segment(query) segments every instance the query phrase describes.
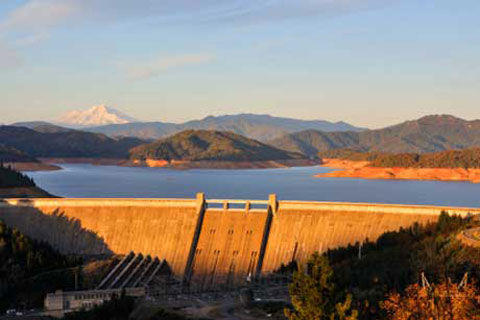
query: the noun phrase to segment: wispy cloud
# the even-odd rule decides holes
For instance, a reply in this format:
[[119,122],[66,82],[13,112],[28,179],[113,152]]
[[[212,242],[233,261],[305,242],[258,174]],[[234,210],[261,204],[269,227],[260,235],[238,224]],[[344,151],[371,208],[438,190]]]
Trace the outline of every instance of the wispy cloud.
[[0,71],[5,70],[13,69],[18,67],[22,65],[23,62],[20,56],[16,50],[10,48],[4,44],[0,43]]
[[5,19],[0,22],[0,30],[4,29],[43,30],[51,28],[67,20],[97,22],[134,19],[150,18],[154,17],[177,22],[181,20],[190,22],[195,21],[199,22],[212,21],[226,22],[231,21],[242,21],[251,22],[290,18],[301,18],[307,16],[336,14],[365,8],[374,5],[388,3],[396,0],[252,0],[200,0],[196,1],[188,0],[107,0],[28,0],[22,5],[11,11]]
[[14,47],[22,47],[31,46],[38,43],[43,41],[49,38],[49,33],[47,32],[39,32],[32,34],[28,34],[22,37],[20,37],[12,41],[12,43]]
[[75,3],[70,1],[60,2],[56,0],[30,0],[8,13],[3,20],[0,20],[0,40],[4,44],[0,44],[0,69],[13,69],[23,64],[23,60],[19,52],[21,47],[30,46],[42,41],[48,38],[51,30],[60,23],[65,21],[75,13]]
[[231,6],[224,6],[221,11],[211,12],[211,15],[205,18],[212,22],[235,23],[260,23],[289,19],[301,19],[311,17],[319,17],[323,16],[327,17],[334,16],[387,4],[397,0],[266,0],[262,1],[254,0],[245,0],[243,1],[226,1]]
[[44,30],[52,27],[65,20],[73,14],[76,10],[77,6],[74,1],[42,0],[30,0],[23,5],[10,12],[4,20],[0,24],[0,30],[33,31]]
[[[223,24],[234,23],[254,23],[285,19],[304,18],[308,16],[330,16],[367,8],[373,6],[399,0],[244,0],[104,0],[27,0],[12,10],[0,20],[0,40],[11,48],[30,46],[49,38],[52,32],[61,25],[68,24],[79,24],[102,25],[106,23],[147,20],[151,21],[170,23],[219,23]],[[133,68],[129,73],[137,78],[144,78],[156,75],[172,67],[203,63],[211,60],[212,56],[200,55],[187,55],[173,58],[164,58],[142,67]],[[6,56],[15,56],[12,52],[4,49],[4,61]]]
[[121,62],[116,64],[127,74],[129,79],[136,80],[143,80],[155,77],[171,69],[208,63],[214,60],[216,56],[209,54],[181,54],[183,55],[167,56],[161,56],[144,63],[133,63]]
[[77,5],[74,1],[42,0],[30,0],[10,12],[4,19],[0,21],[0,36],[10,41],[13,46],[24,46],[31,45],[48,38],[50,30],[59,24],[67,20],[73,15],[79,11]]

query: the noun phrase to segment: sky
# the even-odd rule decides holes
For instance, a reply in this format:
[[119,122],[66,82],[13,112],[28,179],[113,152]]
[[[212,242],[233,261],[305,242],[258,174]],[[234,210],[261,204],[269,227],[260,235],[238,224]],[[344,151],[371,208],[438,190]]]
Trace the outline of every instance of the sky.
[[37,120],[51,120],[70,110],[85,109],[98,104],[106,104],[144,121],[180,122],[212,115],[244,113],[257,113],[296,118],[345,121],[361,127],[378,128],[430,114],[452,114],[465,119],[480,119],[480,0],[153,0],[1,0],[0,8],[0,123]]

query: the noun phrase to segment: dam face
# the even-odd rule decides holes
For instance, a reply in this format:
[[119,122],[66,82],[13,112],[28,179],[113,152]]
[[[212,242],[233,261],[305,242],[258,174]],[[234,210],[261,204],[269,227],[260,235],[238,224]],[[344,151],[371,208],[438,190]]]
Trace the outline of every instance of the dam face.
[[377,239],[382,233],[410,226],[417,222],[422,224],[436,221],[442,211],[463,215],[480,213],[480,209],[347,203],[277,201],[273,194],[268,201],[228,200],[206,200],[202,193],[195,199],[13,199],[0,200],[0,219],[10,226],[18,229],[32,238],[47,242],[63,253],[92,255],[101,254],[126,254],[132,251],[165,259],[176,276],[195,283],[213,283],[222,279],[230,281],[272,272],[294,260],[303,264],[315,252],[364,241]]

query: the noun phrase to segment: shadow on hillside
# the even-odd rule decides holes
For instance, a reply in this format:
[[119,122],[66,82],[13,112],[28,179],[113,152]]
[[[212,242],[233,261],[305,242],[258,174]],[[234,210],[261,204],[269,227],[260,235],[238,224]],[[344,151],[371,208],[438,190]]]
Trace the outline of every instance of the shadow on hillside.
[[46,242],[59,251],[64,254],[97,255],[111,255],[113,253],[105,242],[103,238],[99,237],[96,232],[83,228],[80,220],[66,216],[64,212],[57,208],[50,214],[46,214],[32,205],[33,201],[29,199],[20,200],[19,205],[13,205],[4,200],[0,199],[0,220],[3,220],[9,227],[16,228],[23,233],[33,239]]

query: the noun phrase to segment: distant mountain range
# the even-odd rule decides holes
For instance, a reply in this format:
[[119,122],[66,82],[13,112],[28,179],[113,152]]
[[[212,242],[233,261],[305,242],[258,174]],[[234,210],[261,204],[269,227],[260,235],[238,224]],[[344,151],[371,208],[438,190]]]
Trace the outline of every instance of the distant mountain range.
[[132,160],[164,160],[169,161],[174,160],[197,161],[264,161],[277,160],[300,159],[305,157],[303,155],[289,152],[272,147],[262,143],[231,132],[227,132],[206,130],[186,130],[167,138],[133,148],[130,152]]
[[45,133],[54,133],[67,132],[72,131],[77,129],[72,129],[53,124],[48,122],[42,121],[33,121],[31,122],[21,122],[13,123],[11,126],[28,128],[38,132]]
[[147,140],[154,140],[166,137],[185,130],[205,130],[228,131],[250,138],[265,142],[282,136],[286,134],[310,129],[327,132],[346,131],[352,131],[356,132],[364,130],[344,122],[332,122],[321,120],[303,120],[279,117],[261,114],[245,114],[214,116],[209,116],[200,120],[194,120],[182,123],[154,122],[141,122],[113,108],[103,105],[98,105],[84,111],[72,111],[68,112],[55,121],[50,122],[38,121],[16,123],[12,125],[26,127],[42,132],[49,130],[58,131],[60,127],[85,130],[91,132],[104,134],[113,137],[134,137]]
[[269,141],[270,145],[292,152],[300,152],[309,156],[315,156],[318,152],[322,151],[346,148],[359,151],[375,151],[395,153],[408,152],[423,153],[454,149],[461,149],[480,146],[480,120],[468,121],[448,115],[432,115],[413,121],[409,121],[382,129],[357,132],[323,132],[315,130],[308,130],[285,135],[280,138]]
[[63,115],[55,122],[64,126],[78,128],[92,126],[96,126],[112,124],[124,124],[132,122],[138,122],[138,120],[123,113],[113,108],[109,107],[105,105],[97,105],[99,106],[94,106],[89,109],[84,111],[76,110],[68,112]]
[[237,115],[210,116],[203,119],[190,121],[180,124],[157,122],[115,124],[92,127],[85,130],[93,132],[102,133],[112,137],[121,136],[129,136],[144,139],[159,139],[186,130],[205,130],[228,131],[250,138],[265,142],[266,141],[277,138],[285,134],[311,129],[327,132],[338,131],[352,131],[357,132],[365,129],[356,127],[344,122],[338,122],[334,123],[321,120],[304,120],[276,117],[268,115],[246,114],[239,114]]
[[[296,120],[254,115],[238,115],[236,116],[212,117],[197,121],[188,122],[184,126],[214,128],[220,126],[226,130],[185,130],[172,136],[155,141],[132,137],[114,138],[102,134],[71,129],[43,122],[18,123],[13,126],[0,126],[0,155],[6,159],[33,159],[37,157],[78,158],[118,158],[127,159],[131,155],[137,159],[149,157],[156,159],[164,157],[168,159],[208,159],[212,154],[216,158],[234,158],[250,161],[264,157],[273,159],[279,156],[296,157],[291,153],[300,153],[310,157],[317,157],[319,152],[346,149],[364,152],[382,152],[397,153],[410,152],[419,153],[434,152],[453,149],[462,149],[480,146],[480,120],[468,121],[447,115],[435,115],[376,130],[327,132],[315,130],[307,130],[285,134],[266,143],[246,137],[236,132],[248,131],[250,135],[272,136],[277,127],[279,131],[293,130],[300,120]],[[276,125],[261,125],[269,120],[273,121]],[[141,124],[133,123],[120,126],[133,127]],[[181,125],[170,124],[176,128],[173,132],[181,129]],[[170,135],[164,126],[163,135]],[[302,125],[309,126],[302,121]],[[227,133],[229,127],[232,132]]]

